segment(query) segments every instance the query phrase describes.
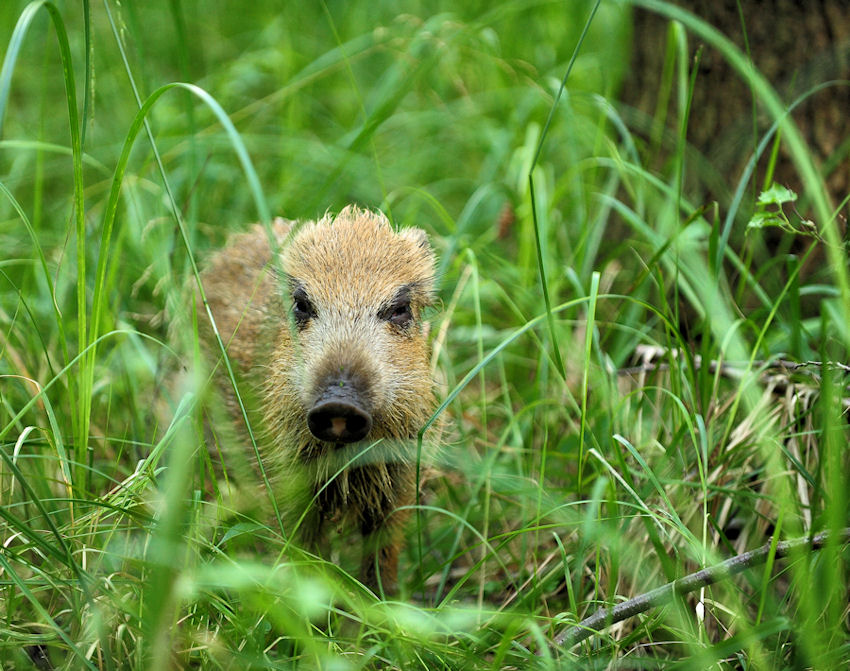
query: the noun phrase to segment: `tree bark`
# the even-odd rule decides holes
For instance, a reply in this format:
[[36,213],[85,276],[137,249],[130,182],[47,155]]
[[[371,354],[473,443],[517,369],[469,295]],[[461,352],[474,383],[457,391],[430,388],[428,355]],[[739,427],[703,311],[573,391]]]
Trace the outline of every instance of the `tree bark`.
[[[843,0],[680,0],[676,3],[720,30],[751,58],[756,68],[765,76],[788,104],[817,85],[834,80],[844,80],[816,92],[796,109],[792,116],[800,127],[819,166],[824,170],[828,188],[836,206],[850,191],[850,19],[850,3]],[[717,51],[705,47],[699,63],[686,138],[729,183],[729,176],[737,179],[770,121],[759,112],[754,130],[753,96],[747,83],[740,78]],[[623,94],[624,101],[650,117],[656,113],[664,63],[668,20],[655,14],[635,9],[632,66]],[[786,155],[780,154],[774,180],[800,193],[802,185]],[[756,184],[760,189],[767,160],[761,159]],[[692,57],[701,45],[691,36],[688,47]],[[724,202],[724,195],[708,189],[710,196]],[[676,113],[671,104],[667,118],[675,121]]]

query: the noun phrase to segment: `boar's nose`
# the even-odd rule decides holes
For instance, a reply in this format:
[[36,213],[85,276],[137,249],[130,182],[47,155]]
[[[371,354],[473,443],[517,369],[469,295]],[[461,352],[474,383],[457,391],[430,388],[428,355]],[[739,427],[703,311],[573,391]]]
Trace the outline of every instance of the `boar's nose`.
[[356,381],[350,375],[340,374],[325,381],[317,399],[307,416],[309,430],[319,440],[337,443],[352,443],[365,439],[372,426],[372,418],[367,408],[368,404]]

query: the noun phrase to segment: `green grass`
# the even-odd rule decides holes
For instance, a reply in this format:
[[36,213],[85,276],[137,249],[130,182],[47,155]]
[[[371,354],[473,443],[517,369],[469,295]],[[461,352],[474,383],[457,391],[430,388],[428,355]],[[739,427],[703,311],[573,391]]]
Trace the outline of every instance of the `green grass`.
[[[603,1],[587,27],[595,3],[409,3],[404,12],[371,3],[170,3],[4,3],[0,8],[0,42],[7,53],[0,79],[0,619],[0,669],[34,668],[37,651],[62,669],[267,668],[380,669],[620,668],[845,669],[850,661],[847,615],[848,553],[837,540],[816,553],[798,552],[613,626],[571,648],[555,644],[558,635],[587,615],[769,541],[840,529],[849,525],[845,366],[798,362],[848,362],[850,310],[845,246],[813,159],[776,93],[721,34],[672,6],[647,0],[637,3],[675,20],[661,98],[673,101],[655,114],[667,131],[641,135],[617,97],[629,55],[627,7]],[[397,225],[426,228],[438,252],[441,307],[431,318],[446,437],[436,473],[424,489],[402,558],[398,599],[376,600],[337,564],[296,552],[272,520],[251,518],[203,443],[204,381],[174,374],[197,354],[179,349],[167,331],[171,316],[188,313],[182,288],[204,258],[233,231],[274,214],[310,219],[351,202],[382,208]],[[799,172],[802,198],[818,231],[746,228],[781,204],[752,202],[755,178],[723,185],[741,197],[717,208],[700,186],[700,164],[686,146],[693,35],[714,46],[748,81]],[[771,135],[761,135],[762,165],[773,162]]]

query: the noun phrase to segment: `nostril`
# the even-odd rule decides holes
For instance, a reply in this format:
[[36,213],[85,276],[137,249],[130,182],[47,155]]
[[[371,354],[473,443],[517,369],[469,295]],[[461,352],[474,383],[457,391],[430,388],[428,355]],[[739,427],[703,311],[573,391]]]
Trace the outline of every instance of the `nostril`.
[[318,440],[337,443],[351,443],[359,441],[365,438],[371,429],[372,421],[370,414],[360,407],[352,403],[333,400],[318,403],[310,410],[307,417],[309,430]]
[[371,417],[364,412],[347,417],[347,423],[346,428],[351,434],[359,436],[358,440],[364,438],[371,428],[372,422]]

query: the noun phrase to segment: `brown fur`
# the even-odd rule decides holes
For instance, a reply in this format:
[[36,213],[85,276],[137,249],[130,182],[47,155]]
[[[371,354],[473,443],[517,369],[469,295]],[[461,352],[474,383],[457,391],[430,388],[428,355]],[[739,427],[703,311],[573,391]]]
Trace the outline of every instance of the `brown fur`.
[[[419,228],[395,232],[381,214],[348,207],[337,216],[300,225],[277,219],[271,229],[280,255],[275,260],[267,231],[261,225],[235,237],[211,260],[201,279],[207,300],[251,411],[249,415],[287,534],[294,533],[309,548],[324,548],[329,528],[340,523],[364,536],[361,578],[368,586],[393,590],[406,511],[393,512],[414,502],[416,437],[434,409],[427,332],[421,311],[432,302],[434,257],[426,236]],[[327,377],[343,369],[356,386],[373,421],[366,439],[346,445],[317,440],[308,428],[307,415]],[[304,324],[292,319],[294,287],[299,287],[315,312]],[[236,423],[245,430],[230,381],[221,384],[224,401]],[[412,319],[400,325],[388,318],[400,297],[408,301]],[[210,326],[201,329],[210,354],[218,352]]]

